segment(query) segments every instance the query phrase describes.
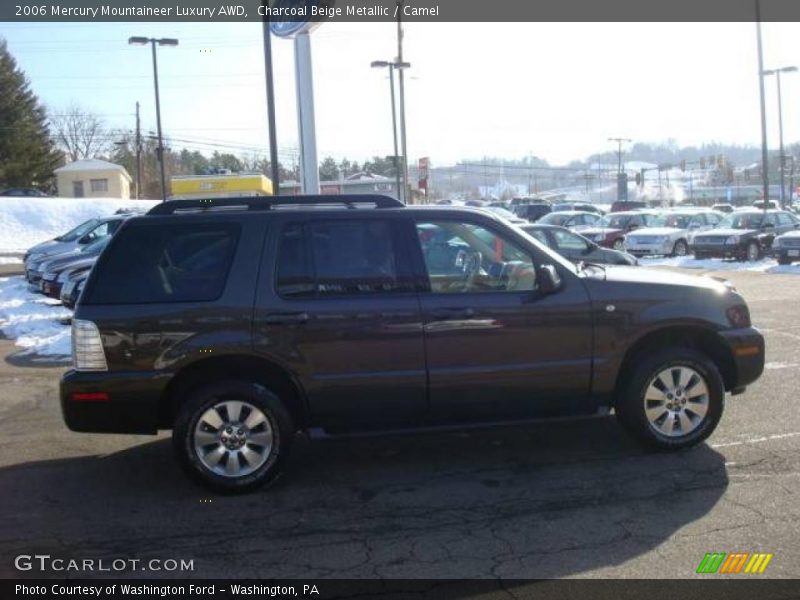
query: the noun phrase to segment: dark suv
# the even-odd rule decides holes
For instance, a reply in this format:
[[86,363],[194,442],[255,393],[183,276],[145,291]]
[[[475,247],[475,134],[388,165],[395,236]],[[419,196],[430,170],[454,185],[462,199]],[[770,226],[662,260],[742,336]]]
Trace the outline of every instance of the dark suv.
[[765,341],[752,325],[745,301],[733,288],[717,280],[634,268],[571,264],[517,228],[481,209],[406,206],[383,196],[312,196],[284,198],[169,201],[125,222],[90,274],[73,317],[73,367],[61,380],[61,403],[66,424],[76,432],[149,433],[171,428],[178,459],[192,476],[213,489],[243,492],[275,478],[297,431],[337,433],[453,426],[567,415],[606,414],[612,407],[625,428],[649,446],[674,450],[695,444],[709,436],[721,418],[725,391],[739,393],[762,374]]

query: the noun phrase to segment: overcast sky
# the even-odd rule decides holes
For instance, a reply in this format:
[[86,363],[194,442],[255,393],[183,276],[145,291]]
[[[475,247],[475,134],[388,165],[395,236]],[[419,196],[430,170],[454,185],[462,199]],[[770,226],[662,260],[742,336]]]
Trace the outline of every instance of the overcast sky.
[[[406,86],[409,157],[429,156],[435,166],[488,156],[517,159],[532,153],[556,165],[612,148],[606,138],[620,136],[653,143],[673,138],[681,145],[714,142],[759,145],[760,133],[755,27],[754,23],[657,23],[607,24],[595,23],[437,24],[405,24],[405,59],[412,63]],[[127,46],[130,35],[178,37],[181,46],[159,50],[163,128],[175,147],[266,154],[267,140],[261,25],[257,23],[216,24],[104,23],[54,24],[3,23],[2,34],[42,101],[57,110],[73,102],[102,115],[109,126],[133,129],[134,101],[141,101],[143,129],[156,129],[149,48]],[[312,34],[318,147],[319,154],[354,159],[393,153],[387,72],[369,68],[371,60],[394,58],[397,49],[394,24],[325,24]],[[279,143],[283,162],[290,163],[297,146],[292,41],[274,39]],[[763,25],[766,68],[800,63],[800,27],[795,23],[767,23]],[[800,74],[789,74],[783,80],[784,128],[786,141],[800,141]],[[777,104],[774,78],[766,79],[770,146],[777,147]]]

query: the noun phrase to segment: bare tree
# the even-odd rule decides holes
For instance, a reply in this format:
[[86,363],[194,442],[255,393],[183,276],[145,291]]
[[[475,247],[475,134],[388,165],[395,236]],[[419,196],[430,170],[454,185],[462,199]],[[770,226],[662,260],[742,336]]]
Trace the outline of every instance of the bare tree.
[[101,118],[95,114],[76,105],[71,105],[64,110],[54,111],[50,118],[51,128],[57,144],[72,161],[87,158],[92,158],[109,150],[109,135]]

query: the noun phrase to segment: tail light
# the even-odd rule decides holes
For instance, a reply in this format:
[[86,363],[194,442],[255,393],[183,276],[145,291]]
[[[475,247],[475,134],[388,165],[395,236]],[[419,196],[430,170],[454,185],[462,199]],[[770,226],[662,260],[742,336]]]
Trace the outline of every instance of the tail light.
[[98,328],[92,321],[72,320],[72,352],[74,369],[78,371],[107,371],[107,365],[101,338]]
[[727,317],[731,325],[737,328],[742,328],[749,327],[751,324],[749,310],[746,305],[736,305],[727,309],[726,312]]

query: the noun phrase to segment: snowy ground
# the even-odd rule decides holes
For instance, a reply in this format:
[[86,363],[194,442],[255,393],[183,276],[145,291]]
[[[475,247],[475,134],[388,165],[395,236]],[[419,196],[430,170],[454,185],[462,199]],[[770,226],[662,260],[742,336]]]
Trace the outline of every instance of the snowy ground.
[[39,198],[3,197],[0,201],[0,253],[24,252],[32,246],[64,233],[90,218],[112,215],[118,208],[131,208],[136,207],[146,210],[153,206],[158,201],[146,200],[125,200],[109,198]]
[[0,265],[8,265],[17,264],[21,265],[23,261],[22,262],[22,257],[18,256],[4,256],[0,255]]
[[640,264],[645,267],[662,266],[678,267],[692,269],[727,271],[731,270],[757,272],[791,274],[800,275],[800,263],[794,263],[790,265],[780,265],[773,259],[764,259],[753,262],[743,262],[730,260],[712,259],[697,260],[690,256],[669,258],[644,257],[639,259]]
[[16,345],[22,348],[22,353],[46,356],[65,357],[71,355],[70,327],[59,322],[71,316],[72,312],[62,306],[59,302],[28,290],[28,285],[22,276],[9,277],[0,278],[0,332],[5,337],[14,340]]

